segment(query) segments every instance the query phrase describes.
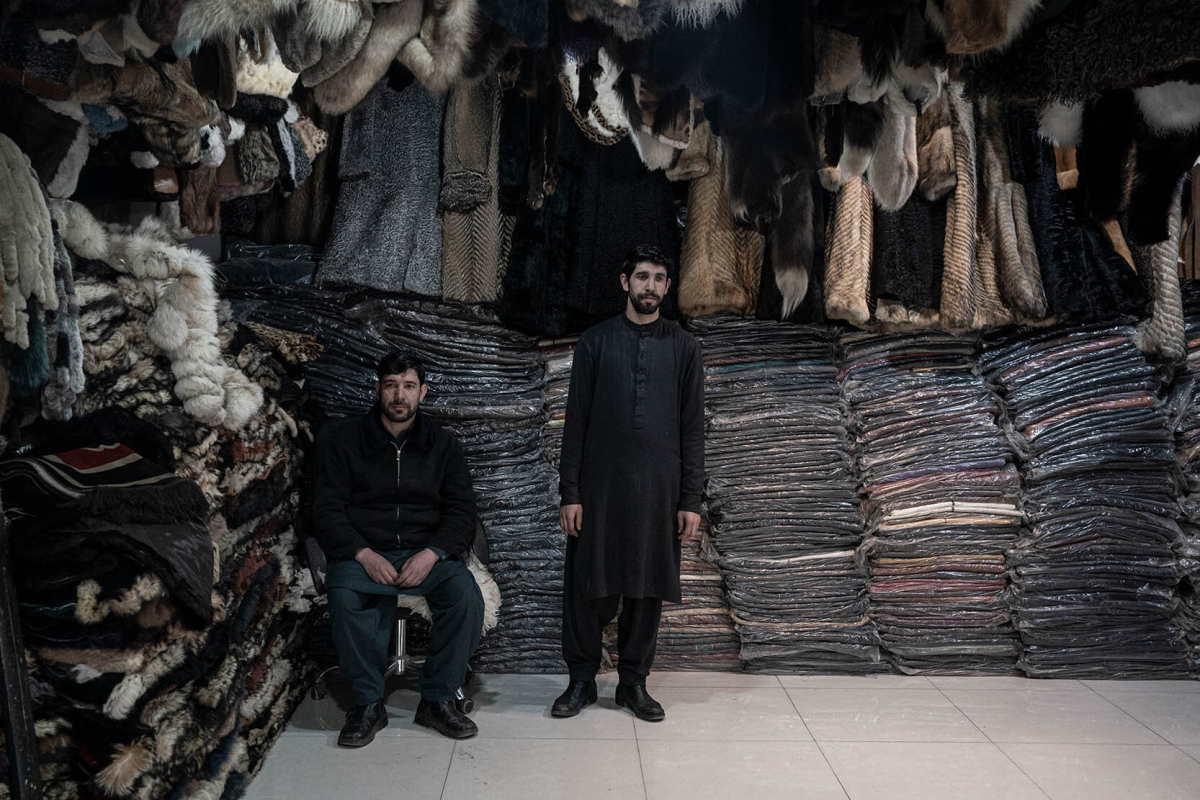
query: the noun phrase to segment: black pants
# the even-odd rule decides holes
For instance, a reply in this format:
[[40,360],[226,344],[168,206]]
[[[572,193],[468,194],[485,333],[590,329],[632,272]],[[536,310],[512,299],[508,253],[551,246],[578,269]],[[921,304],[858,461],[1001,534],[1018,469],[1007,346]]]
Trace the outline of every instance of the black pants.
[[[569,667],[570,680],[594,680],[601,663],[603,629],[615,616],[622,596],[616,595],[595,600],[584,600],[570,590],[569,579],[564,594],[562,646],[564,659]],[[656,598],[624,598],[618,623],[619,682],[628,685],[644,685],[654,660],[663,600]]]

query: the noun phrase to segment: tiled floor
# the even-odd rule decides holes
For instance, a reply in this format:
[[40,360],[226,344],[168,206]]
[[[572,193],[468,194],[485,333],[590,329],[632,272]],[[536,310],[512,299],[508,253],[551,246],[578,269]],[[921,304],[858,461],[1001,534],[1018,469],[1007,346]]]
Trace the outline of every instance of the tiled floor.
[[341,751],[334,743],[344,715],[333,698],[305,701],[246,794],[250,800],[369,800],[380,799],[637,798],[648,800],[727,798],[970,799],[982,798],[1075,800],[1200,798],[1200,682],[1034,681],[1020,678],[820,677],[732,675],[716,673],[654,673],[648,687],[666,709],[667,719],[658,725],[640,722],[612,702],[616,676],[601,676],[601,701],[572,720],[551,719],[548,706],[566,683],[565,676],[482,675],[473,718],[481,728],[478,738],[455,743],[411,723],[417,695],[403,685],[389,696],[390,726],[367,748]]

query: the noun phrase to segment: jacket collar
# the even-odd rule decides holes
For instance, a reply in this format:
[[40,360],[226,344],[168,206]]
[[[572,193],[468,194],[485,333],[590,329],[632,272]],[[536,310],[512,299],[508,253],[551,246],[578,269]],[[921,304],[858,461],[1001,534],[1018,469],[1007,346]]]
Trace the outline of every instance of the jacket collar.
[[[364,447],[370,452],[386,448],[390,450],[394,443],[394,439],[384,427],[380,418],[379,405],[375,404],[361,418],[360,430]],[[407,438],[410,445],[423,452],[428,452],[432,445],[434,423],[423,411],[419,411]]]

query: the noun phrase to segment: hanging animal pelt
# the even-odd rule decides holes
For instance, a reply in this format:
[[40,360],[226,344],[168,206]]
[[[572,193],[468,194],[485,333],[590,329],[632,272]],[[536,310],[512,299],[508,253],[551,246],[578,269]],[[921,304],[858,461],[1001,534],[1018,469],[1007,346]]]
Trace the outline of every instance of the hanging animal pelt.
[[1200,84],[1173,81],[1149,87],[1113,91],[1086,103],[1053,103],[1041,111],[1041,133],[1059,146],[1077,146],[1080,185],[1088,213],[1101,224],[1125,215],[1128,238],[1135,243],[1149,245],[1167,240],[1171,205],[1181,181],[1200,155]]

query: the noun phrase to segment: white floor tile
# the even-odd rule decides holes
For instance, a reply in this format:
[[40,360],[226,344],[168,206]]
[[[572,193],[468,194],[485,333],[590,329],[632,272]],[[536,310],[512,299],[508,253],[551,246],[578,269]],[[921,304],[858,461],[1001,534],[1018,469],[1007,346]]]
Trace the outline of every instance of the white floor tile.
[[781,675],[777,677],[784,688],[813,689],[929,689],[934,687],[927,678],[921,676],[885,675],[852,676],[815,676]]
[[1081,681],[1066,679],[1035,679],[1018,676],[947,676],[945,677],[929,677],[933,685],[942,690],[983,690],[1058,691],[1090,691]]
[[674,740],[812,741],[812,738],[783,688],[714,689],[692,688],[666,688],[652,692],[654,697],[662,704],[666,713],[666,720],[654,723],[635,720],[637,736],[640,740]]
[[1165,693],[1170,692],[1184,694],[1189,693],[1200,694],[1200,681],[1194,680],[1134,680],[1130,681],[1112,680],[1083,680],[1084,685],[1103,694],[1134,692],[1146,692]]
[[993,741],[1027,743],[1164,744],[1163,740],[1139,722],[1115,707],[1104,698],[1092,692],[1032,690],[1027,691],[979,690],[946,690],[945,695]]
[[737,797],[759,800],[844,800],[846,796],[818,747],[812,742],[700,742],[642,741],[639,745],[648,800],[726,800]]
[[1104,697],[1171,743],[1178,745],[1200,745],[1200,695],[1189,693],[1169,692],[1115,692],[1105,691]]
[[560,740],[475,739],[459,743],[455,751],[443,797],[447,800],[523,800],[548,800],[552,798],[627,800],[643,800],[645,796],[636,742],[631,740],[566,741]]
[[827,742],[820,745],[851,800],[960,800],[968,797],[974,800],[1043,800],[1047,796],[992,743],[927,743]]
[[937,690],[863,689],[788,689],[789,693],[811,733],[818,742],[833,741],[885,741],[972,742],[986,741],[986,737]]
[[633,719],[627,711],[616,706],[611,693],[600,691],[598,703],[587,707],[576,717],[563,719],[554,718],[549,714],[554,700],[567,687],[567,676],[504,676],[486,675],[480,677],[480,689],[473,695],[476,705],[471,717],[479,727],[482,738],[583,739],[635,739]]
[[272,748],[260,773],[250,784],[244,796],[247,800],[294,800],[351,796],[357,800],[395,800],[402,785],[405,800],[436,800],[441,797],[455,743],[447,739],[408,739],[380,735],[368,746],[355,749],[337,748],[336,732],[328,736],[283,734]]
[[657,688],[780,688],[780,681],[775,675],[723,672],[686,671],[663,671],[661,672],[651,672],[647,680],[647,688],[651,691]]
[[1158,746],[1063,744],[1002,744],[1003,751],[1054,800],[1193,800],[1200,795],[1200,764],[1172,746]]

